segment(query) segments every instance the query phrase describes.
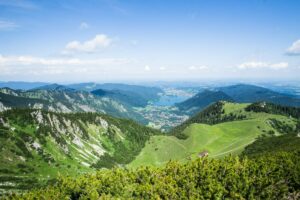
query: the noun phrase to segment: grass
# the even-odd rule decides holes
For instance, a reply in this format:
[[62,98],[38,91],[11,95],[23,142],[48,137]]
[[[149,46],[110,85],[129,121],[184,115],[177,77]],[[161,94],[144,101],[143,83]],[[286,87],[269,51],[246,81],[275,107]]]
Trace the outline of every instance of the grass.
[[221,158],[230,154],[236,155],[242,152],[246,146],[252,143],[260,136],[268,133],[268,131],[273,130],[278,135],[280,134],[275,130],[272,127],[269,119],[276,119],[284,122],[288,124],[295,124],[295,120],[284,116],[264,113],[245,112],[244,109],[248,104],[244,104],[226,103],[224,106],[224,114],[229,114],[229,113],[246,115],[246,120],[227,122],[214,125],[200,124],[190,124],[183,132],[189,137],[184,140],[179,139],[173,136],[154,136],[148,141],[143,149],[133,162],[128,165],[129,168],[133,168],[144,165],[159,166],[166,164],[170,160],[178,160],[184,162],[197,158],[199,153],[208,150],[210,158]]

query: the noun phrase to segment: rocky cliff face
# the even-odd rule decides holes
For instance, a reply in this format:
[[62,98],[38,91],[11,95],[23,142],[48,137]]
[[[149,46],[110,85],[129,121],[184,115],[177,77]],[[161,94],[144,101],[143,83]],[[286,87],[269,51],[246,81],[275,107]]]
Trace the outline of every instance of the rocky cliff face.
[[[14,109],[0,113],[0,142],[1,146],[0,153],[0,179],[12,188],[24,188],[28,181],[39,183],[57,176],[58,173],[67,173],[71,175],[74,173],[91,171],[95,165],[111,159],[115,165],[120,165],[125,164],[124,160],[133,158],[139,151],[150,136],[159,132],[142,126],[130,120],[120,119],[101,114],[93,113],[88,113],[66,114],[50,112],[34,109]],[[122,160],[118,157],[123,157],[122,153],[128,151],[133,152]],[[138,151],[130,151],[134,149]]]

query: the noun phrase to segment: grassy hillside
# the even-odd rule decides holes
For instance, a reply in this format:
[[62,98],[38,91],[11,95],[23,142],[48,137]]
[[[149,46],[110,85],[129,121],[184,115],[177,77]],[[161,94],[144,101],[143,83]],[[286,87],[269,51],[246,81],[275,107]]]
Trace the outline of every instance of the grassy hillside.
[[75,175],[79,173],[89,172],[97,168],[117,166],[126,164],[133,160],[142,148],[151,135],[160,134],[160,132],[140,125],[130,120],[116,118],[102,114],[90,113],[85,113],[67,114],[48,112],[39,110],[21,109],[14,109],[0,113],[0,183],[0,193],[12,189],[27,189],[36,185],[42,184],[55,177],[59,174],[64,174]]
[[[179,160],[184,162],[198,157],[199,152],[208,151],[210,158],[220,158],[230,154],[238,154],[242,152],[246,146],[252,143],[261,135],[278,135],[282,134],[275,125],[274,122],[280,122],[292,130],[296,130],[296,119],[284,116],[260,112],[248,112],[244,110],[249,104],[222,103],[220,102],[207,109],[211,111],[213,107],[221,110],[214,115],[213,112],[207,112],[211,114],[211,121],[207,117],[202,119],[201,113],[195,116],[179,128],[185,137],[184,139],[180,139],[174,136],[153,136],[146,144],[146,145],[141,152],[129,166],[130,167],[135,167],[143,165],[150,165],[159,166],[165,164],[171,159]],[[230,119],[228,116],[243,116],[243,119],[232,117],[232,121],[227,121],[222,119]],[[216,118],[221,120],[215,120]]]
[[[178,126],[174,127],[170,132],[170,134],[175,136],[181,139],[185,139],[187,136],[184,134],[184,130],[191,124],[196,123],[200,123],[212,125],[219,123],[237,120],[241,120],[247,117],[243,114],[243,109],[246,105],[233,104],[229,104],[227,103],[226,106],[222,100],[218,102],[213,104],[207,107],[202,111],[193,116]],[[225,106],[229,108],[228,109],[224,109]],[[235,112],[235,110],[241,111],[239,112]]]

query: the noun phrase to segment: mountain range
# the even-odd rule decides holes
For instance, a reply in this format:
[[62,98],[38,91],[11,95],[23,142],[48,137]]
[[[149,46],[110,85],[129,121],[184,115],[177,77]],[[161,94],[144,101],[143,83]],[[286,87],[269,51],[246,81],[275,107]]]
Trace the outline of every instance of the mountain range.
[[[242,103],[247,103],[263,101],[282,105],[300,107],[300,100],[299,96],[280,93],[258,86],[241,84],[216,88],[212,88],[208,90],[199,89],[199,93],[183,102],[177,103],[173,106],[147,106],[154,102],[169,95],[167,92],[165,95],[164,90],[157,87],[152,87],[133,85],[107,83],[109,84],[81,83],[83,84],[66,85],[52,84],[44,85],[28,90],[16,90],[9,88],[0,88],[0,110],[4,110],[12,108],[36,108],[58,112],[99,112],[109,114],[113,116],[132,119],[146,125],[150,123],[155,122],[159,119],[170,121],[169,125],[165,123],[164,127],[171,127],[178,123],[178,119],[185,119],[185,116],[192,116],[213,103],[220,101],[224,101]],[[172,123],[172,119],[177,119],[176,123]],[[163,115],[164,110],[169,115]]]
[[[110,86],[104,89],[94,88],[89,91],[64,85],[50,84],[27,90],[15,90],[7,87],[0,89],[0,151],[0,193],[11,191],[21,191],[50,184],[60,174],[68,175],[74,177],[81,173],[92,173],[99,169],[116,167],[134,169],[141,166],[164,166],[170,160],[176,160],[183,163],[196,159],[202,155],[207,155],[211,158],[223,158],[229,154],[238,155],[259,155],[258,150],[269,151],[274,142],[280,144],[280,149],[287,149],[277,140],[263,140],[259,138],[269,138],[285,136],[284,141],[296,140],[300,132],[300,108],[282,105],[298,105],[299,97],[274,92],[265,88],[249,85],[237,85],[209,90],[204,90],[183,102],[170,107],[159,106],[158,110],[150,112],[154,105],[149,106],[150,102],[164,95],[163,90],[149,87],[150,92],[140,95],[147,87],[142,86],[139,91],[137,86],[127,90],[123,85],[118,88]],[[163,117],[170,121],[174,120],[174,115],[166,115],[165,112],[189,115],[190,118],[164,133],[159,130],[150,128],[144,125],[148,124],[151,118],[144,118],[140,111],[149,112],[152,118]],[[298,140],[292,144],[294,149],[298,149]],[[262,143],[267,145],[266,148],[259,147]]]
[[[1,112],[0,119],[0,142],[1,146],[0,157],[0,178],[1,182],[0,191],[12,190],[16,191],[29,189],[47,184],[60,173],[71,176],[76,176],[80,173],[92,172],[100,168],[125,167],[134,169],[139,166],[163,166],[171,159],[187,162],[196,159],[202,152],[206,152],[210,158],[221,158],[230,154],[238,155],[245,150],[246,154],[257,155],[260,148],[259,144],[267,142],[266,151],[271,148],[269,141],[259,141],[252,146],[250,145],[259,138],[264,137],[270,138],[288,135],[284,141],[294,140],[293,145],[290,149],[298,148],[297,134],[300,130],[300,124],[298,120],[300,116],[300,108],[285,107],[267,103],[244,104],[225,102],[216,102],[165,135],[157,130],[145,127],[131,120],[112,117],[108,115],[96,113],[63,113],[51,112],[38,109],[12,109]],[[281,149],[287,149],[282,142],[278,141]]]
[[146,99],[142,96],[137,93],[129,91],[115,90],[109,90],[97,89],[90,92],[96,96],[103,97],[105,97],[117,100],[124,103],[134,107],[144,107],[148,105],[149,100]]
[[190,114],[191,115],[198,112],[202,110],[211,104],[220,101],[235,101],[230,96],[225,93],[221,91],[215,91],[205,90],[188,99],[180,103],[176,104],[176,105],[180,110]]
[[1,82],[0,80],[0,88],[6,87],[17,90],[27,90],[32,89],[43,86],[48,85],[49,85],[49,83],[39,82],[29,82],[15,81]]
[[261,101],[273,103],[286,106],[300,107],[300,98],[299,96],[287,94],[276,92],[266,88],[253,85],[239,84],[237,85],[227,86],[225,87],[215,88],[212,90],[206,90],[199,92],[199,93],[183,102],[176,104],[176,106],[182,111],[191,115],[192,115],[202,110],[209,105],[218,101],[227,101],[240,103],[244,103],[261,102]]
[[108,91],[120,91],[122,92],[134,94],[139,96],[139,98],[142,98],[147,101],[153,100],[157,100],[160,96],[158,95],[164,91],[158,87],[152,87],[137,85],[126,84],[116,83],[106,83],[102,84],[92,83],[78,83],[80,84],[75,84],[67,85],[68,87],[76,89],[76,90],[93,91],[100,89]]
[[28,108],[41,109],[56,112],[62,112],[66,113],[75,112],[97,112],[109,114],[113,116],[134,119],[142,123],[146,123],[142,116],[140,114],[133,110],[133,108],[126,103],[120,102],[119,99],[115,99],[104,96],[98,96],[86,91],[81,91],[70,88],[64,86],[53,84],[55,85],[51,85],[43,86],[38,88],[25,91],[23,90],[15,90],[8,88],[0,88],[0,110],[6,110],[12,108]]

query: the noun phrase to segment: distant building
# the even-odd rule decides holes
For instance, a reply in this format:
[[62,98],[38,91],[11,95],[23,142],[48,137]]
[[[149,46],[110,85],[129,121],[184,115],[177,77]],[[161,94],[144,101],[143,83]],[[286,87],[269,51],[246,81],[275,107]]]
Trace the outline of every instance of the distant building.
[[260,105],[263,109],[266,105],[266,102],[261,102]]
[[208,151],[205,150],[205,151],[199,153],[198,156],[198,157],[203,158],[201,157],[205,157],[209,155]]

